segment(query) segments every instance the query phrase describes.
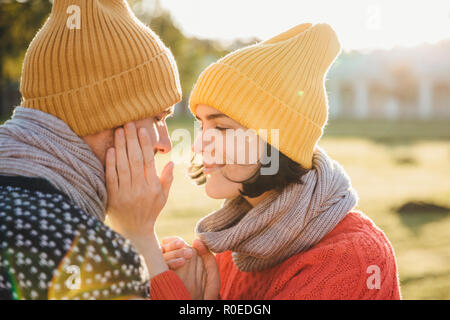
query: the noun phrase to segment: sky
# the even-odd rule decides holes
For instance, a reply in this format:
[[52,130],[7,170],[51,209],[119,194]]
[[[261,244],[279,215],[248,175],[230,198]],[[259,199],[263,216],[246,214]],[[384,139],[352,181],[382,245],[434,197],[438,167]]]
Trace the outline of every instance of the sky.
[[316,23],[325,22],[330,24],[336,31],[341,41],[344,50],[389,49],[395,46],[411,47],[423,43],[434,43],[443,39],[450,39],[450,0],[311,0],[307,1],[301,0],[160,0],[163,7],[169,10],[177,24],[186,35],[212,39],[232,40],[237,38],[246,39],[256,37],[260,39],[267,39],[296,25],[307,22]]

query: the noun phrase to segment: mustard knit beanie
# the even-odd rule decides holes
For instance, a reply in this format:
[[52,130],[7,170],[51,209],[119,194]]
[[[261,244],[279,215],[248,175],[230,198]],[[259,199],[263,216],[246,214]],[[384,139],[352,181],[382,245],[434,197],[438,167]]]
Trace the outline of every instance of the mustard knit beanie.
[[254,130],[269,129],[266,141],[270,144],[270,129],[279,129],[279,150],[284,154],[307,169],[312,169],[313,151],[322,134],[328,118],[327,99],[324,84],[326,72],[341,50],[341,46],[334,30],[327,24],[313,24],[308,23],[297,26],[269,40],[233,52],[208,67],[200,76],[190,97],[190,109],[195,114],[197,105],[204,104],[215,108],[246,127]]
[[54,4],[49,18],[30,44],[24,60],[20,89],[22,94],[22,106],[39,110],[53,115],[67,123],[77,135],[84,136],[123,125],[127,122],[152,116],[175,104],[181,100],[181,90],[176,63],[170,51],[153,32],[136,18],[125,0],[54,0]]

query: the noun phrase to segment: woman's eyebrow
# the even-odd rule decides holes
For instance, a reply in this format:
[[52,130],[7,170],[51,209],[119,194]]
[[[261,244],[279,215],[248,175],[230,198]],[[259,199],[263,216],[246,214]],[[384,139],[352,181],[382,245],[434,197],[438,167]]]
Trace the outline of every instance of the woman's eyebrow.
[[[216,113],[218,114],[211,114],[206,116],[207,121],[208,120],[211,120],[223,117],[228,118],[230,118],[224,114],[220,113]],[[195,116],[200,122],[201,120],[198,116]]]

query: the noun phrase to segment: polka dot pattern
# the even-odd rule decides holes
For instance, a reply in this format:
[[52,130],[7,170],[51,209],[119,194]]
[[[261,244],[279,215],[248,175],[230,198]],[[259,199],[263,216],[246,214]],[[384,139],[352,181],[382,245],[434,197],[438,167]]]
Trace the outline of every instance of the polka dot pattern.
[[[54,192],[36,190],[19,184],[7,185],[1,182],[2,177],[0,175],[0,299],[121,299],[134,297],[149,298],[149,281],[143,262],[129,242],[95,218],[89,215],[72,203],[68,197],[55,189]],[[26,178],[30,179],[46,181],[39,178]]]

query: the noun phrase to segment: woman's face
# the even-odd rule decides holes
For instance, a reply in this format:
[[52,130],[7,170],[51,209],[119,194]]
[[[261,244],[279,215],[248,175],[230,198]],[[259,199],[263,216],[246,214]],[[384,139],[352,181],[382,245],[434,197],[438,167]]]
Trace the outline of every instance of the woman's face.
[[253,131],[249,130],[216,109],[206,105],[198,105],[196,111],[196,117],[201,125],[201,132],[198,134],[194,143],[194,153],[202,154],[203,158],[204,173],[207,179],[206,184],[206,192],[209,197],[217,199],[232,199],[239,195],[239,191],[243,185],[238,181],[245,181],[254,175],[259,168],[258,161],[261,140]]

